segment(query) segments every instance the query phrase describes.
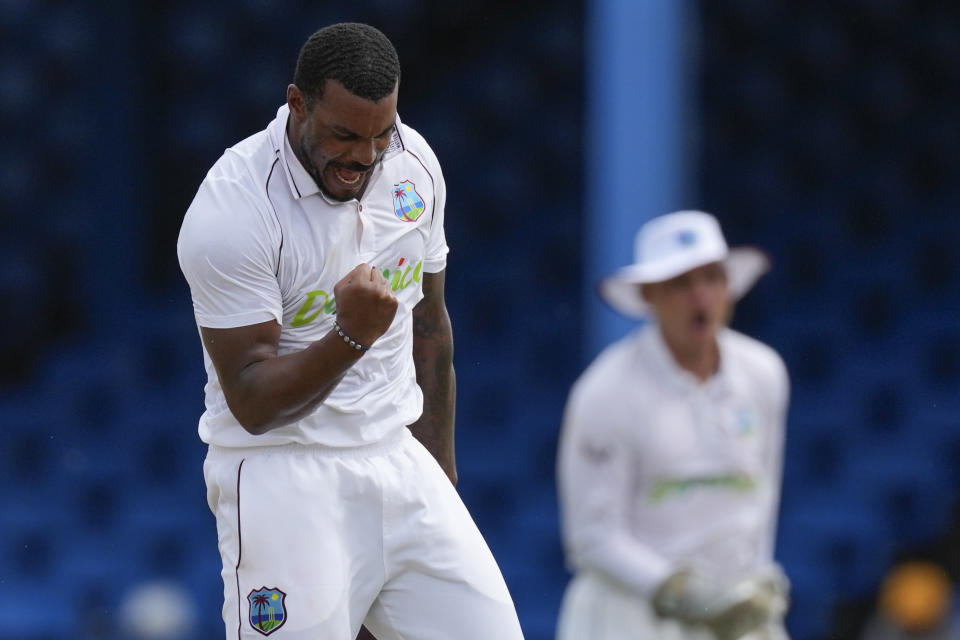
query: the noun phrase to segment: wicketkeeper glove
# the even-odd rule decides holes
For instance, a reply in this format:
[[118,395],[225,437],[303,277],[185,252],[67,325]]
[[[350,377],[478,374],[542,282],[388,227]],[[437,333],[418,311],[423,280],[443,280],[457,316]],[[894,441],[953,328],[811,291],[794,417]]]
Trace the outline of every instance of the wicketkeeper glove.
[[779,628],[788,603],[789,582],[778,567],[743,579],[721,579],[690,569],[681,569],[665,580],[654,595],[653,606],[658,615],[678,620],[688,624],[703,625],[710,629],[718,640],[745,640],[752,638],[779,637],[773,630]]

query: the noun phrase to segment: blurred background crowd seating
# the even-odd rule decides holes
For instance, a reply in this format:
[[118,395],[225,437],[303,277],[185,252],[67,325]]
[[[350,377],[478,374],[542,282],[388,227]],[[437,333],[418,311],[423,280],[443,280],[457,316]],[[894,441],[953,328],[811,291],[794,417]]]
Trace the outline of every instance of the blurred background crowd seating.
[[[582,243],[585,217],[604,215],[584,200],[585,17],[588,7],[574,0],[517,2],[361,0],[336,7],[292,0],[100,2],[1,0],[0,21],[0,294],[6,317],[0,339],[0,497],[0,582],[8,596],[0,618],[4,636],[26,640],[125,638],[124,609],[136,587],[159,579],[181,587],[188,602],[168,604],[171,618],[192,610],[183,640],[221,638],[219,556],[200,471],[204,450],[195,433],[204,384],[200,346],[174,246],[183,212],[208,167],[226,147],[264,127],[281,102],[301,43],[317,27],[340,20],[368,20],[392,37],[403,64],[400,115],[433,143],[448,180],[448,298],[457,339],[459,489],[503,569],[529,640],[551,639],[567,574],[561,556],[554,477],[557,432],[566,392],[591,355],[583,350]],[[853,639],[887,570],[906,553],[929,550],[957,576],[960,346],[960,264],[957,249],[960,9],[950,3],[897,3],[877,0],[825,3],[734,1],[696,3],[697,177],[687,203],[717,214],[731,242],[757,244],[770,252],[776,268],[738,309],[734,324],[780,350],[794,378],[778,554],[794,584],[790,629],[797,640]]]

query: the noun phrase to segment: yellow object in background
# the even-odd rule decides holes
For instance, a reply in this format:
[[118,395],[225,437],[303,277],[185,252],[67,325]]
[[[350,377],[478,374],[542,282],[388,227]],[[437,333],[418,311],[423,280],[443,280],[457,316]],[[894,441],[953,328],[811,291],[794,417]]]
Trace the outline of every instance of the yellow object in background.
[[910,631],[924,631],[937,627],[949,613],[953,596],[952,584],[943,568],[932,562],[920,561],[911,561],[899,565],[890,571],[882,584],[879,599],[879,607],[891,619]]

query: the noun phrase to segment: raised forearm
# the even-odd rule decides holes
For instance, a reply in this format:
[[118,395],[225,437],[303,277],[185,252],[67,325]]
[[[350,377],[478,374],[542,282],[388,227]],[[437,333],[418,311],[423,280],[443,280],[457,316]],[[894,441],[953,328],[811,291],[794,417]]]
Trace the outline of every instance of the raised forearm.
[[[201,327],[201,336],[205,347],[215,366],[229,409],[248,433],[257,435],[295,421],[308,413],[321,402],[340,381],[345,373],[362,355],[362,348],[352,348],[334,329],[302,351],[277,355],[282,328],[273,320],[252,325],[223,329]],[[398,304],[381,272],[362,262],[333,286],[337,305],[337,322],[345,334],[361,345],[371,346],[391,326]]]
[[242,424],[252,433],[262,433],[294,422],[308,414],[330,394],[359,356],[357,352],[347,348],[334,333],[325,337],[305,350],[266,360],[250,366],[240,377],[243,390],[234,395],[240,397],[249,428],[241,419]]
[[246,430],[255,435],[292,423],[309,413],[328,396],[359,357],[359,353],[345,346],[336,334],[329,334],[304,350],[262,360],[248,365],[236,378],[231,389],[225,391],[231,411]]

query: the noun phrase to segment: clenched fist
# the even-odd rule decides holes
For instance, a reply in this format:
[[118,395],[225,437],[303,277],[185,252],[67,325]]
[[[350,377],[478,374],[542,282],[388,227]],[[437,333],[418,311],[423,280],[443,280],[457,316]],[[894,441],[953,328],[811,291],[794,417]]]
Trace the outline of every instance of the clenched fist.
[[398,300],[392,293],[388,282],[377,269],[367,264],[360,264],[353,269],[334,286],[338,322],[343,331],[356,341],[368,347],[389,329],[398,306]]

